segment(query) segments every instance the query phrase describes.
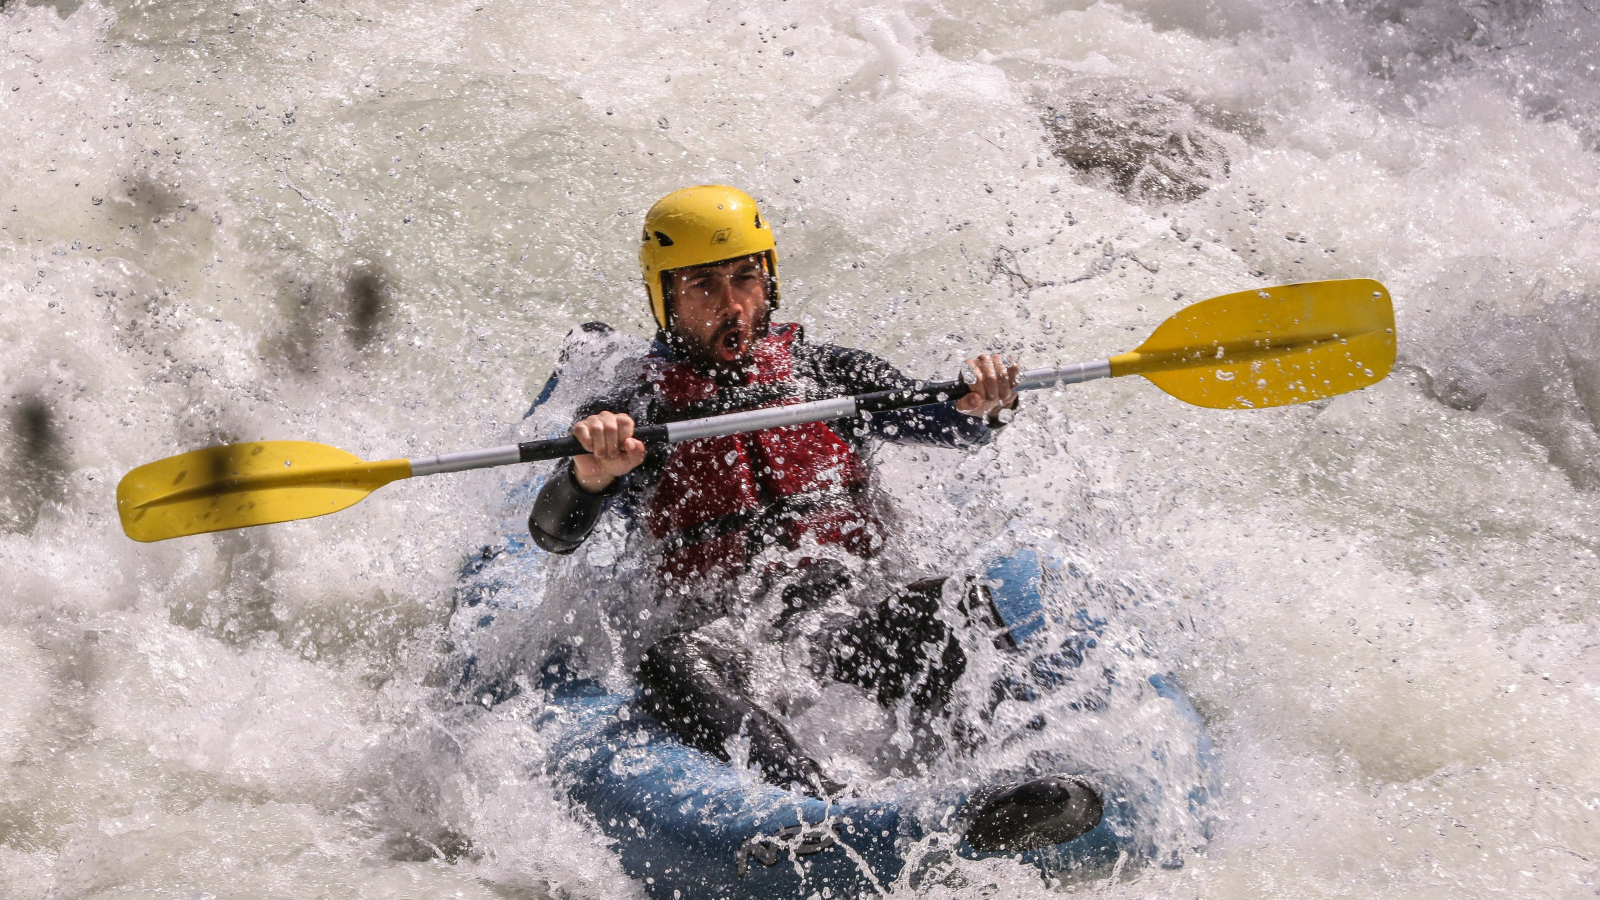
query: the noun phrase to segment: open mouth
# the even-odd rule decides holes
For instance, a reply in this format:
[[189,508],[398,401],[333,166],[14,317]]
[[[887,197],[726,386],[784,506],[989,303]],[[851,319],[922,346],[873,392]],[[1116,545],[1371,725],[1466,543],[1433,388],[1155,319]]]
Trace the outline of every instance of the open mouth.
[[736,354],[742,349],[743,339],[741,334],[737,326],[730,326],[721,334],[719,344],[726,351]]

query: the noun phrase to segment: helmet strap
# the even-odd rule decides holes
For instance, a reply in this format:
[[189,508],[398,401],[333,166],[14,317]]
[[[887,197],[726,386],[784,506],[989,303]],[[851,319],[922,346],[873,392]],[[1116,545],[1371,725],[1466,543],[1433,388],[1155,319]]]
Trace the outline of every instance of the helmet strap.
[[666,270],[658,273],[665,323],[662,327],[663,332],[671,333],[674,322],[674,304],[672,270]]
[[766,289],[768,317],[770,323],[770,314],[778,308],[778,285],[775,270],[775,261],[772,251],[767,251],[762,253],[763,261],[763,266],[767,274]]

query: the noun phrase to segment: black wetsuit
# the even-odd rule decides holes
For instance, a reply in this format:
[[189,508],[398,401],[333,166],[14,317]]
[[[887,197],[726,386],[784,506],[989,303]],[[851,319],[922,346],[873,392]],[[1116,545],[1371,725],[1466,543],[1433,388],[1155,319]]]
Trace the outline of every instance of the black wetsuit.
[[[796,781],[809,790],[832,787],[815,762],[800,753],[782,720],[747,697],[747,659],[741,649],[711,637],[693,621],[668,634],[645,653],[638,672],[647,708],[689,745],[726,759],[725,740],[741,733],[750,740],[750,755],[769,779],[783,786]],[[865,687],[886,705],[908,696],[918,709],[938,712],[948,703],[951,688],[965,667],[965,654],[947,625],[938,618],[944,578],[914,583],[838,625],[820,667],[823,676]],[[887,361],[861,350],[805,343],[802,336],[791,347],[794,378],[777,384],[740,386],[736,377],[718,379],[722,386],[712,402],[670,412],[646,383],[620,396],[597,398],[578,412],[580,419],[604,410],[631,415],[641,424],[684,419],[764,405],[780,397],[814,400],[876,390],[906,388],[916,384]],[[570,459],[560,463],[540,492],[529,519],[530,534],[538,545],[551,553],[569,553],[579,547],[608,506],[631,516],[654,486],[669,451],[655,447],[643,464],[599,494],[586,493],[575,480]],[[971,447],[989,442],[1002,423],[968,416],[947,403],[873,415],[869,420],[835,423],[834,431],[859,449],[870,438],[949,448]],[[850,577],[841,567],[818,564],[773,585],[782,595],[784,614],[817,607],[849,587]],[[653,353],[672,359],[667,343],[657,340]],[[960,607],[977,609],[972,588]]]

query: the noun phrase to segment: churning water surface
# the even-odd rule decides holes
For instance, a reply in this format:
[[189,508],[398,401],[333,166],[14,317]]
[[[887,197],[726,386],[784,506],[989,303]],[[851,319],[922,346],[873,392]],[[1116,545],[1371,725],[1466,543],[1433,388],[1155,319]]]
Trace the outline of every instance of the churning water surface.
[[264,438],[321,440],[376,460],[500,444],[511,438],[571,325],[596,318],[643,335],[647,319],[633,255],[642,212],[665,191],[703,181],[740,184],[762,201],[780,242],[786,314],[823,338],[879,351],[917,375],[950,374],[964,353],[1001,349],[1034,366],[1125,351],[1187,302],[1247,287],[1331,277],[1381,278],[1396,297],[1401,363],[1378,387],[1308,406],[1250,412],[1195,410],[1132,378],[1034,396],[998,444],[973,455],[884,450],[883,479],[902,509],[905,567],[938,572],[971,564],[966,548],[998,540],[1054,548],[1102,584],[1137,585],[1143,610],[1125,620],[1198,704],[1220,746],[1222,794],[1214,837],[1176,869],[1131,866],[1100,880],[1049,887],[1015,865],[973,866],[920,891],[958,897],[1094,891],[1125,897],[1593,897],[1600,889],[1600,314],[1600,9],[1591,0],[1191,2],[698,2],[520,3],[509,0],[278,0],[0,3],[0,897],[614,897],[639,891],[539,770],[544,748],[519,711],[452,712],[439,676],[459,566],[527,513],[502,499],[523,473],[454,475],[401,483],[334,517],[148,546],[123,538],[113,509],[116,480],[137,464],[210,443]]

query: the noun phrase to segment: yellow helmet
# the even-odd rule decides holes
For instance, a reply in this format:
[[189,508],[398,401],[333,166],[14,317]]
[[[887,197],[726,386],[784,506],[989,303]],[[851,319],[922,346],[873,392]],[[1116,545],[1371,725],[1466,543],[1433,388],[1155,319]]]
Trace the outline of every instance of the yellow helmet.
[[647,214],[639,257],[652,312],[659,326],[667,329],[668,276],[671,270],[726,261],[759,253],[764,254],[769,278],[769,304],[774,310],[778,304],[777,264],[773,234],[750,196],[735,188],[718,185],[704,185],[677,190],[658,200]]

